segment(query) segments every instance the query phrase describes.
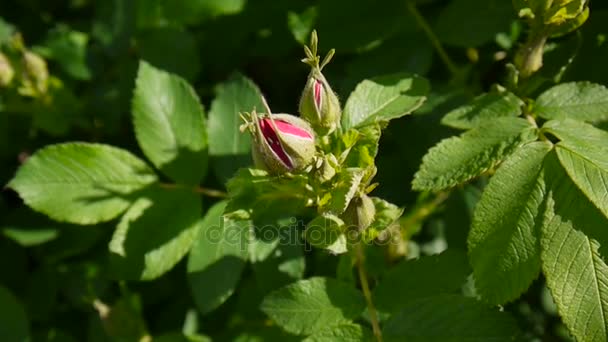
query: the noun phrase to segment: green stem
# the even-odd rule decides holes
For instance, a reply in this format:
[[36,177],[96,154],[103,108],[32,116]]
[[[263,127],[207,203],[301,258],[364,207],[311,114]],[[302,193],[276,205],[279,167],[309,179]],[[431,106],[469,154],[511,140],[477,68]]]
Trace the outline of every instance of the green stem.
[[196,186],[192,188],[190,188],[184,185],[168,183],[159,183],[159,186],[164,189],[191,189],[193,192],[211,197],[220,198],[224,198],[229,197],[227,193],[223,191]]
[[459,71],[454,62],[452,61],[439,40],[426,20],[421,14],[418,10],[415,4],[410,0],[406,0],[406,4],[408,9],[411,13],[419,26],[420,26],[427,36],[433,46],[437,52],[440,58],[452,75],[453,76],[457,75]]
[[363,247],[361,243],[358,243],[355,248],[355,253],[359,277],[362,290],[367,303],[368,312],[370,317],[373,332],[377,342],[382,342],[382,335],[379,323],[376,309],[373,303],[366,272],[365,267],[365,259]]

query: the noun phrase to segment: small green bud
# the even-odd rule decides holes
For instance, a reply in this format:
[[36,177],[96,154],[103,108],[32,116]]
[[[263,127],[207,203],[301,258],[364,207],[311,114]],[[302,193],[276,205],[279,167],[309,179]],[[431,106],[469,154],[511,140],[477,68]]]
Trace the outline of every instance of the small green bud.
[[316,130],[324,135],[331,133],[338,127],[341,117],[341,110],[339,100],[320,70],[313,68],[309,76],[301,97],[299,108],[300,113]]
[[9,86],[14,77],[15,72],[10,63],[10,62],[6,56],[0,52],[0,87],[5,87]]
[[243,126],[249,130],[253,138],[252,147],[252,154],[255,166],[262,169],[266,170],[272,174],[281,174],[287,172],[298,171],[303,169],[307,166],[312,163],[316,152],[315,145],[315,139],[313,131],[305,121],[299,118],[289,114],[264,114],[258,115],[255,111],[250,114],[250,119],[244,118],[247,123]]
[[336,174],[336,169],[339,165],[337,158],[333,154],[329,154],[324,156],[323,158],[319,160],[318,170],[319,174],[319,179],[324,182],[331,180]]
[[359,231],[362,231],[368,228],[374,221],[376,213],[376,209],[374,204],[370,197],[364,194],[360,196],[352,199],[348,207],[343,215],[344,222],[348,228],[355,228]]
[[333,132],[339,126],[341,117],[341,109],[339,100],[321,71],[325,65],[329,63],[335,51],[331,50],[321,64],[317,53],[317,47],[318,39],[315,31],[313,31],[311,39],[310,47],[305,47],[306,58],[302,61],[311,66],[311,71],[301,97],[299,105],[299,111],[302,117],[311,123],[314,129],[321,135],[326,135]]

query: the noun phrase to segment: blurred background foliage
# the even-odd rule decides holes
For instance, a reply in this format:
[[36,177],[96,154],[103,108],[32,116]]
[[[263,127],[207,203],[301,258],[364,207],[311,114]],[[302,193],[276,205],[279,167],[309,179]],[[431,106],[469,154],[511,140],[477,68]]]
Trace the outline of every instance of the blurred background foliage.
[[[416,114],[394,121],[384,133],[377,162],[379,187],[373,193],[407,209],[401,223],[407,244],[387,257],[383,249],[370,248],[367,260],[372,277],[380,277],[398,255],[434,254],[448,246],[465,250],[470,214],[484,184],[483,179],[437,199],[411,192],[410,182],[425,152],[438,141],[457,132],[439,124],[442,115],[504,79],[506,65],[525,36],[525,26],[518,20],[510,0],[357,0],[278,1],[268,0],[8,0],[0,2],[0,183],[6,185],[24,159],[44,145],[67,141],[101,142],[123,147],[141,156],[133,132],[129,111],[139,59],[186,78],[195,88],[206,109],[220,89],[218,85],[240,72],[256,82],[276,112],[294,113],[309,69],[299,61],[303,56],[301,45],[314,27],[320,34],[322,52],[336,47],[337,54],[325,74],[343,100],[363,78],[398,72],[416,73],[430,79],[433,88],[426,104]],[[263,267],[248,266],[233,297],[212,313],[198,313],[187,279],[185,261],[154,282],[132,282],[107,276],[107,246],[113,232],[113,223],[82,227],[54,222],[26,208],[15,193],[7,190],[0,193],[0,296],[8,305],[0,308],[0,320],[28,321],[33,341],[85,341],[136,340],[144,330],[157,341],[206,340],[206,336],[219,340],[255,341],[262,340],[286,340],[290,337],[271,325],[257,307],[264,293],[287,282]],[[608,1],[592,1],[590,18],[580,30],[552,41],[547,47],[541,79],[531,92],[537,92],[558,81],[588,80],[608,86]],[[517,314],[529,340],[550,341],[567,336],[541,279],[521,299],[505,308]],[[341,259],[319,251],[305,253],[300,272],[309,275],[332,275],[347,279]],[[205,187],[223,190],[230,174],[219,166],[202,181]],[[438,43],[447,51],[448,61],[436,52]],[[208,209],[214,200],[204,197],[204,207]]]

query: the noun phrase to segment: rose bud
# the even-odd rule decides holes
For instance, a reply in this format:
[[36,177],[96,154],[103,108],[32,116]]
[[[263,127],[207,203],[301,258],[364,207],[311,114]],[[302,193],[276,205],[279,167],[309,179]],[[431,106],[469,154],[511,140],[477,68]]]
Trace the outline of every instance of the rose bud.
[[252,153],[255,166],[259,168],[264,169],[273,174],[281,174],[287,172],[297,171],[302,169],[309,165],[313,160],[315,153],[315,139],[313,131],[309,125],[304,120],[289,114],[264,114],[258,115],[255,111],[250,114],[250,122],[245,118],[246,123],[245,127],[249,129],[253,139],[252,149]]
[[303,91],[300,102],[299,107],[300,114],[320,133],[324,135],[333,132],[339,124],[341,113],[340,103],[338,98],[321,72],[319,68],[313,68],[310,74],[306,85]]
[[375,219],[376,209],[374,204],[371,198],[364,194],[358,197],[353,198],[343,215],[343,218],[348,228],[354,228],[359,231],[362,231],[368,228]]

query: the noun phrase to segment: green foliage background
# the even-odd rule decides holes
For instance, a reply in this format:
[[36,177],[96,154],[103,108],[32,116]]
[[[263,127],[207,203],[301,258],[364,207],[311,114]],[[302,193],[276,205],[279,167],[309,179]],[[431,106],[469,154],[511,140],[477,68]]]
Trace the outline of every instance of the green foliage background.
[[[397,222],[398,242],[366,248],[365,263],[386,340],[445,341],[449,339],[551,341],[596,341],[608,335],[608,270],[605,265],[607,196],[606,185],[608,97],[604,86],[608,85],[608,3],[593,0],[588,21],[577,31],[548,41],[542,69],[515,94],[497,92],[494,83],[508,84],[507,66],[526,39],[527,27],[508,0],[307,1],[237,0],[61,0],[1,1],[0,6],[0,51],[17,61],[10,48],[16,33],[22,37],[25,49],[43,57],[48,67],[48,87],[42,90],[17,66],[14,77],[23,85],[0,88],[0,184],[12,184],[0,194],[0,341],[289,341],[371,341],[370,317],[349,255],[336,256],[308,245],[284,243],[280,237],[258,238],[245,250],[227,240],[249,228],[237,219],[222,221],[226,228],[213,244],[203,237],[213,233],[227,204],[221,197],[230,188],[248,192],[253,203],[260,189],[229,181],[241,167],[250,165],[249,136],[238,133],[239,117],[225,114],[262,108],[258,94],[263,93],[275,112],[295,113],[308,70],[299,60],[311,29],[319,31],[321,52],[336,48],[337,54],[324,73],[350,112],[370,103],[375,83],[365,80],[384,75],[419,75],[404,82],[430,81],[426,102],[411,115],[393,120],[380,137],[374,195],[406,210]],[[522,109],[532,105],[541,120],[569,118],[574,110],[578,120],[549,121],[541,130],[548,141],[536,142],[538,130],[522,117]],[[291,209],[276,206],[262,215],[283,230],[300,237],[302,227],[273,219],[271,213]],[[539,211],[555,231],[517,239],[515,233],[542,226]],[[490,261],[499,256],[516,265],[519,278],[514,279]],[[597,300],[576,282],[593,274],[597,285]],[[77,197],[91,198],[79,210],[63,205]],[[404,97],[397,105],[414,107],[420,98]],[[74,173],[64,167],[76,160],[86,167]],[[92,177],[105,185],[102,189],[86,187]],[[450,62],[437,53],[435,43],[446,49]],[[169,126],[174,136],[150,134]],[[14,178],[18,168],[27,160],[32,166]],[[240,180],[260,180],[259,175],[241,174]],[[558,266],[565,260],[573,260],[566,273]],[[387,119],[400,116],[388,111],[377,115]],[[580,321],[582,313],[597,317],[601,319]],[[494,227],[502,233],[490,236],[485,227]],[[39,183],[44,186],[48,196],[38,196]],[[560,286],[567,280],[577,284],[574,288]],[[361,122],[342,121],[348,128]],[[176,112],[195,120],[185,122]],[[537,100],[525,104],[519,97]]]

